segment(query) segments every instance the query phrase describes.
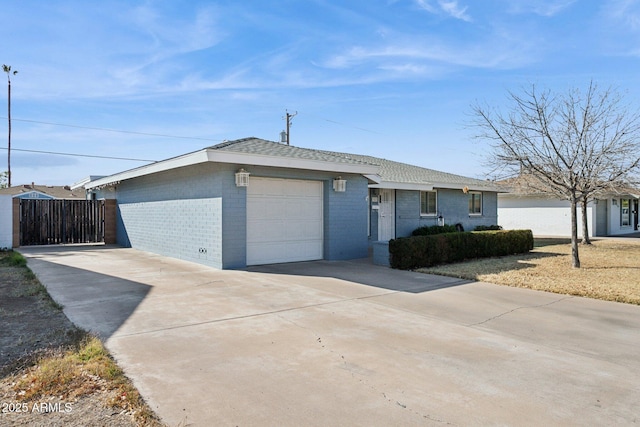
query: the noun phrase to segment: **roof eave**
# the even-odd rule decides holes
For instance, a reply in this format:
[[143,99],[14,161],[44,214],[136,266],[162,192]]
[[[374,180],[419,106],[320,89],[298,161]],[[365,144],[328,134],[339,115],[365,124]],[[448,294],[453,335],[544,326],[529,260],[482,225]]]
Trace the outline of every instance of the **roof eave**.
[[436,189],[451,189],[464,191],[465,186],[470,191],[483,191],[500,193],[506,191],[502,189],[499,189],[494,186],[488,185],[487,186],[470,184],[466,185],[446,183],[415,183],[405,182],[381,181],[378,183],[368,185],[371,188],[404,190],[429,191]]
[[385,189],[405,190],[426,191],[430,191],[434,188],[432,184],[426,183],[408,183],[385,181],[381,181],[380,183],[374,184],[369,185],[370,188]]
[[260,166],[264,166],[322,171],[338,173],[346,173],[368,175],[378,173],[379,167],[375,165],[335,162],[307,159],[291,158],[285,157],[223,151],[211,149],[204,149],[199,151],[146,165],[89,182],[85,185],[85,189],[93,189],[110,185],[129,179],[182,167],[208,162]]
[[85,185],[85,189],[89,190],[114,184],[125,180],[181,167],[193,165],[207,161],[206,149],[190,153],[177,157],[153,163],[133,169],[92,181]]
[[213,162],[248,165],[276,167],[294,169],[300,169],[341,173],[347,173],[367,175],[372,174],[377,174],[379,170],[378,165],[373,165],[361,163],[354,163],[332,162],[323,160],[305,159],[281,156],[264,155],[260,154],[223,151],[207,149],[208,161]]

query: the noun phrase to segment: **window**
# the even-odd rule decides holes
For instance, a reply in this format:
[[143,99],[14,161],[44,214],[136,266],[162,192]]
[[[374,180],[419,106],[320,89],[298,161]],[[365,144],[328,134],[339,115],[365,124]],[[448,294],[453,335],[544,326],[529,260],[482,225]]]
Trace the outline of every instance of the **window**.
[[622,199],[620,200],[621,222],[621,226],[625,227],[626,226],[630,226],[630,202],[632,202],[628,199]]
[[420,194],[420,214],[424,216],[428,215],[435,216],[437,212],[437,195],[436,191],[422,191]]
[[482,215],[482,192],[468,192],[469,200],[469,215]]

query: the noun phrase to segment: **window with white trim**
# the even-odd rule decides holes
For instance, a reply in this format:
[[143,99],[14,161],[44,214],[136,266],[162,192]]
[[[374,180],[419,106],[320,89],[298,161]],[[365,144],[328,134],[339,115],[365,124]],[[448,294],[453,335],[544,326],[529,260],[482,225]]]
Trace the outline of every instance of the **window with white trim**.
[[468,191],[469,215],[482,215],[482,192]]
[[420,191],[420,216],[435,216],[437,213],[437,191]]

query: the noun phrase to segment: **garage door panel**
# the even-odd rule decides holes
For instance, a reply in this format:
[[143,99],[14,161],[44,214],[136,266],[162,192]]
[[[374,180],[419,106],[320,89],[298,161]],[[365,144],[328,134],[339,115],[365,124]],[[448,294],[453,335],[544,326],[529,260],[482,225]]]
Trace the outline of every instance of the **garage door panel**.
[[285,202],[283,215],[284,215],[289,219],[297,219],[315,221],[320,221],[322,218],[322,203],[306,202],[298,200],[294,201],[289,200]]
[[315,190],[322,184],[317,181],[296,181],[288,185],[283,189],[283,194],[289,197],[315,198],[316,196]]
[[287,224],[285,239],[283,240],[321,240],[323,236],[322,235],[322,229],[315,224],[308,221],[289,221]]
[[[323,254],[321,249],[314,249],[307,243],[285,242],[279,242],[275,243],[266,243],[258,246],[250,244],[247,248],[247,259],[260,259],[259,264],[279,263],[299,261],[321,259]],[[301,259],[297,260],[293,260],[285,254],[294,253],[298,254]]]
[[277,241],[281,240],[281,235],[279,230],[282,226],[282,221],[271,221],[266,220],[255,222],[247,227],[247,234],[253,237],[247,241],[260,242],[264,242]]
[[293,180],[269,178],[252,178],[247,191],[247,265],[323,259],[323,223],[322,182],[318,181]]

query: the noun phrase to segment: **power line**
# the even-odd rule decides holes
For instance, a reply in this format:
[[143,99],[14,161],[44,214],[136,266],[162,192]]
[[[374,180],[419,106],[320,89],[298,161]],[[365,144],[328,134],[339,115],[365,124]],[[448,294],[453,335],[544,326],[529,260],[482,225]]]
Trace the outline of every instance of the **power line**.
[[[115,129],[94,127],[75,125],[56,123],[25,119],[12,118],[12,121],[16,121],[57,126],[59,126],[90,130],[95,130],[109,132],[131,134],[136,135],[153,136],[158,137],[182,139],[197,140],[219,142],[224,140],[210,138],[196,137],[182,136],[150,133],[134,131],[122,130]],[[2,119],[8,119],[5,117],[0,117]]]
[[[80,157],[93,158],[115,160],[135,161],[142,162],[156,162],[157,160],[142,159],[130,158],[119,157],[107,156],[91,155],[85,154],[69,153],[55,152],[38,150],[18,149],[12,148],[12,151],[18,151],[23,152],[45,154],[67,156]],[[9,149],[6,147],[0,147],[0,149],[5,150]]]
[[[194,137],[174,135],[150,133],[107,128],[94,127],[59,123],[50,122],[26,119],[18,119],[12,117],[12,121],[50,125],[81,129],[103,131],[108,132],[129,134],[138,135],[180,139],[196,140],[218,142],[223,142],[225,139],[218,139],[199,137]],[[383,133],[337,121],[321,117],[307,114],[309,116],[335,124],[370,133],[383,135]],[[0,119],[7,119],[7,117],[0,116]]]

